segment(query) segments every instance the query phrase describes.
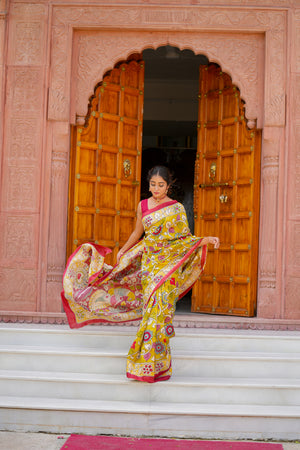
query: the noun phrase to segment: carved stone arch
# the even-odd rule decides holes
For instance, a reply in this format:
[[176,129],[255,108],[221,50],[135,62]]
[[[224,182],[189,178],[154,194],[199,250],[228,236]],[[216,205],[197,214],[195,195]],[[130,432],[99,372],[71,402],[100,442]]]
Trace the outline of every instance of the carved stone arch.
[[[171,45],[181,50],[188,49],[196,54],[204,54],[210,62],[214,62],[221,66],[223,71],[229,74],[233,83],[238,87],[245,102],[245,109],[249,127],[253,127],[257,121],[258,128],[262,126],[263,120],[263,80],[264,76],[262,63],[263,59],[263,53],[262,36],[258,34],[248,35],[244,40],[242,36],[229,35],[224,33],[213,35],[206,33],[165,33],[159,32],[155,33],[145,32],[138,39],[133,39],[132,33],[123,33],[121,42],[119,32],[106,31],[87,34],[79,30],[75,35],[74,42],[76,49],[77,61],[73,61],[73,69],[76,74],[71,89],[71,123],[82,124],[87,113],[88,100],[93,93],[92,89],[108,70],[112,69],[118,61],[124,60],[134,53],[140,53],[147,48],[156,49],[161,46]],[[110,45],[110,53],[105,49]]]

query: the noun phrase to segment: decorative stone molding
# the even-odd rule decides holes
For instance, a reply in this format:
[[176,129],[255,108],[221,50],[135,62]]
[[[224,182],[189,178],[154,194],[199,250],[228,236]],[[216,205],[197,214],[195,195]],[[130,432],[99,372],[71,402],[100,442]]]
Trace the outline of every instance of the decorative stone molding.
[[67,323],[67,319],[64,313],[47,313],[46,315],[42,313],[24,313],[20,312],[15,313],[11,312],[0,311],[0,322],[7,323],[22,323],[45,324],[55,324],[62,325]]
[[52,183],[55,183],[55,179],[57,178],[61,178],[65,179],[66,170],[68,165],[68,154],[64,152],[59,152],[53,151],[52,156]]
[[8,152],[8,158],[10,162],[15,164],[19,163],[26,164],[30,163],[35,165],[38,161],[39,157],[39,132],[37,124],[37,119],[23,115],[22,117],[11,117],[10,122],[9,133],[11,138],[10,145]]
[[[263,195],[261,207],[260,226],[260,246],[259,269],[259,287],[264,288],[275,289],[276,285],[276,274],[277,248],[276,244],[278,239],[277,234],[278,191],[279,157],[282,132],[280,128],[266,128],[264,130],[263,141],[262,164],[262,185]],[[269,200],[266,203],[264,200],[265,198]]]
[[47,276],[47,282],[55,282],[60,284],[61,287],[63,274],[65,267],[64,265],[58,266],[52,265],[48,265]]
[[[32,269],[14,268],[1,267],[0,270],[0,282],[2,286],[5,286],[5,289],[0,289],[0,310],[8,307],[15,311],[33,311],[36,307],[36,287],[37,283],[36,270]],[[7,301],[9,298],[9,304]]]
[[[47,285],[47,311],[59,311],[61,307],[60,294],[65,263],[66,233],[67,213],[68,191],[68,164],[70,139],[69,130],[70,128],[68,122],[52,122],[52,131],[51,176],[50,211],[49,222],[48,260],[47,265],[47,275],[46,279]],[[65,231],[57,233],[57,229]]]
[[[251,40],[254,32],[267,36],[265,53],[269,61],[272,60],[272,64],[266,64],[265,83],[265,124],[275,126],[284,126],[285,120],[285,56],[286,10],[274,10],[230,8],[210,8],[192,5],[186,7],[178,6],[174,8],[159,6],[114,6],[110,5],[84,6],[79,5],[66,8],[58,6],[53,7],[53,30],[52,34],[53,48],[48,116],[52,120],[69,120],[70,100],[70,61],[69,56],[72,52],[71,29],[98,29],[99,42],[104,39],[101,51],[101,58],[98,58],[96,74],[93,76],[92,87],[101,79],[105,71],[111,69],[119,58],[124,59],[134,52],[140,52],[144,48],[167,44],[175,45],[181,48],[189,48],[197,53],[205,53],[211,61],[216,61],[221,65],[222,69],[230,74],[234,83],[241,88],[242,96],[246,102],[246,116],[251,120],[250,125],[257,117],[259,128],[263,124],[262,108],[258,108],[257,101],[262,101],[258,91],[253,95],[254,86],[258,83],[257,76],[249,72],[247,78],[243,77],[243,62],[248,55],[241,55],[241,50],[234,46],[226,53],[227,46],[216,38],[216,34],[243,30],[245,39]],[[89,96],[92,94],[90,85],[82,92],[75,88],[71,94],[77,99],[71,113],[71,123],[75,123],[76,112],[79,116],[85,116]],[[113,28],[119,32],[119,45],[110,46],[105,40],[105,33]],[[208,42],[197,41],[190,35],[193,31],[199,33],[215,32],[207,37]],[[147,39],[134,31],[146,31],[151,31]],[[263,73],[263,60],[259,60],[258,74]],[[241,64],[237,69],[236,63]],[[162,33],[160,39],[158,33]]]
[[25,67],[10,67],[8,71],[8,85],[7,94],[10,109],[18,112],[18,115],[24,114],[28,117],[29,116],[34,117],[39,116],[43,102],[42,101],[42,85],[41,72],[39,68]]
[[36,263],[36,250],[38,239],[37,231],[34,218],[33,216],[8,215],[5,220],[5,223],[2,229],[4,231],[3,236],[3,256],[5,260],[12,262],[12,261],[17,262],[22,265],[22,264],[26,263],[34,267]]
[[[174,324],[175,328],[183,328],[212,329],[259,330],[288,331],[300,331],[300,320],[286,319],[259,319],[257,318],[249,319],[241,317],[228,317],[224,316],[220,317],[215,316],[209,317],[190,314],[184,315],[175,315]],[[68,324],[65,313],[34,313],[10,312],[0,311],[0,322],[7,323],[22,323],[45,324]],[[139,326],[137,322],[127,322],[129,323],[117,324],[102,323],[93,325],[96,328],[108,328],[124,326],[126,327],[130,326],[135,327]]]
[[39,179],[38,168],[35,166],[25,166],[21,167],[15,166],[8,166],[4,177],[6,187],[7,185],[6,195],[4,199],[4,204],[7,210],[11,211],[16,210],[20,210],[28,212],[34,212],[38,210],[38,192],[36,188]]
[[71,90],[75,95],[75,101],[76,115],[83,118],[87,112],[88,99],[93,93],[94,86],[100,81],[107,70],[113,68],[111,63],[122,60],[130,52],[141,51],[147,47],[156,48],[161,45],[168,44],[176,46],[181,49],[192,49],[196,54],[204,52],[211,62],[216,62],[220,64],[224,72],[230,73],[244,96],[248,97],[250,101],[246,101],[247,116],[253,125],[257,116],[262,110],[262,96],[263,82],[261,62],[263,58],[263,36],[258,34],[244,36],[232,34],[229,36],[224,33],[217,33],[213,36],[207,33],[175,33],[169,32],[167,36],[161,32],[154,33],[145,32],[139,35],[137,48],[137,37],[131,33],[114,31],[87,33],[83,31],[75,33],[74,44],[74,53],[77,59],[73,61],[73,72],[77,75],[74,79],[75,84]]
[[300,306],[299,301],[300,281],[299,276],[292,277],[288,276],[286,280],[285,291],[285,301],[284,305],[285,311],[285,317],[288,319],[300,319]]
[[15,53],[15,64],[40,64],[42,48],[41,43],[41,33],[42,35],[41,24],[38,22],[25,22],[21,23],[16,23],[16,39],[20,44],[16,46]]
[[10,9],[10,24],[11,30],[9,34],[9,40],[8,65],[20,65],[43,66],[43,58],[46,48],[46,41],[45,37],[48,9],[47,5],[31,3],[12,3]]

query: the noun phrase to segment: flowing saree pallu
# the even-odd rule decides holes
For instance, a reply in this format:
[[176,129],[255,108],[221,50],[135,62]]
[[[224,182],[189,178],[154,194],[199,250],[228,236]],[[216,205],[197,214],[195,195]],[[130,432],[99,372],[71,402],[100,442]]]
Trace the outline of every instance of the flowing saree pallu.
[[183,205],[175,201],[170,201],[151,210],[147,208],[148,203],[145,199],[142,203],[143,224],[146,236],[122,256],[119,264],[112,268],[104,263],[105,255],[111,250],[91,244],[83,244],[69,259],[64,276],[62,297],[65,310],[71,327],[76,328],[95,322],[113,322],[117,323],[142,319],[135,339],[129,351],[127,359],[127,377],[152,382],[170,378],[172,369],[169,339],[175,335],[172,323],[177,301],[192,287],[204,268],[206,257],[206,246],[201,246],[202,239],[191,235]]

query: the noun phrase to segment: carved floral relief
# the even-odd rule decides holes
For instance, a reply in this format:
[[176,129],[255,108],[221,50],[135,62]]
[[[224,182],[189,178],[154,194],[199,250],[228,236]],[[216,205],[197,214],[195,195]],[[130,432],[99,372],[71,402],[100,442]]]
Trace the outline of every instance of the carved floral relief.
[[167,37],[162,33],[140,33],[137,46],[137,37],[132,33],[105,32],[95,33],[78,32],[75,37],[76,54],[79,59],[73,63],[78,76],[74,78],[75,87],[71,90],[75,91],[76,98],[75,105],[77,115],[85,116],[87,112],[88,99],[93,93],[93,88],[102,78],[106,71],[113,68],[113,64],[129,56],[130,50],[139,52],[145,48],[156,48],[161,45],[168,44],[177,46],[181,49],[190,48],[197,54],[205,54],[211,62],[218,62],[224,71],[228,72],[232,77],[234,83],[238,85],[246,102],[247,118],[255,120],[262,109],[261,99],[263,95],[262,90],[263,84],[262,73],[259,72],[261,60],[263,56],[263,40],[261,35],[249,35],[245,37],[233,34],[229,36],[220,32],[212,36],[206,33],[184,33],[178,34],[170,32]]
[[11,29],[8,42],[9,47],[8,58],[8,64],[13,65],[31,65],[42,66],[44,63],[43,59],[45,58],[45,34],[47,14],[47,5],[28,3],[12,3],[10,10],[10,23]]
[[[58,6],[53,9],[53,55],[52,60],[55,65],[51,70],[51,79],[49,107],[49,118],[60,120],[69,120],[68,114],[70,106],[68,69],[66,66],[71,44],[67,26],[75,27],[117,29],[121,40],[119,49],[110,47],[110,65],[99,58],[98,74],[93,85],[103,75],[103,71],[110,69],[116,63],[121,50],[123,59],[135,51],[140,51],[148,45],[154,46],[168,44],[177,45],[181,48],[186,48],[183,40],[188,40],[189,33],[193,30],[198,32],[227,30],[231,32],[243,30],[248,40],[252,39],[252,32],[259,32],[263,34],[271,30],[267,52],[276,60],[276,64],[266,65],[265,81],[269,87],[266,92],[265,102],[267,106],[265,120],[266,124],[284,126],[285,114],[285,100],[284,57],[285,43],[283,37],[286,30],[286,12],[282,11],[229,9],[221,8],[208,9],[204,7],[195,7],[189,8],[179,7],[175,9],[145,5],[144,7],[128,6],[111,7],[102,5],[97,7],[93,6],[62,8]],[[243,89],[242,95],[246,100],[246,108],[248,117],[253,121],[259,114],[257,104],[252,105],[253,99],[262,97],[252,95],[255,82],[251,81],[251,72],[244,79],[239,70],[229,65],[229,73],[236,84]],[[71,97],[76,96],[76,105],[71,114],[71,120],[73,124],[76,113],[80,116],[85,115],[86,109],[83,113],[83,105],[87,105],[88,99],[87,90],[91,96],[91,87],[84,89],[82,94],[76,86]],[[204,45],[196,44],[195,37],[189,41],[192,50],[206,54],[212,59],[216,58],[213,52],[214,43]],[[244,66],[240,60],[228,50],[227,54],[223,55],[219,48],[220,41],[217,46],[218,53],[222,69],[227,71],[227,61],[240,63],[242,71]],[[142,34],[147,28],[151,28],[151,34],[146,41]],[[128,31],[135,29],[134,40],[130,38]],[[169,42],[172,31],[176,37],[175,42]],[[158,32],[163,32],[164,38],[157,39]],[[263,66],[258,66],[259,74],[263,72]],[[101,53],[105,59],[105,51],[102,46]],[[210,34],[212,41],[216,39],[215,34]],[[227,46],[223,44],[221,49],[226,52]],[[185,33],[188,26],[189,32]],[[100,39],[106,39],[104,35]],[[262,126],[262,119],[259,126]]]
[[26,113],[26,115],[30,114],[32,116],[40,116],[42,104],[42,82],[41,73],[38,68],[26,67],[14,67],[9,69],[9,75],[7,93],[10,108],[14,110],[18,114]]
[[36,249],[38,237],[37,232],[37,227],[35,223],[35,217],[30,216],[18,215],[17,216],[7,215],[4,225],[3,241],[3,255],[6,260],[17,261],[21,264],[24,263],[28,266],[35,267],[37,258],[36,253]]
[[41,41],[41,24],[38,22],[29,23],[25,22],[26,23],[16,23],[16,37],[18,44],[15,50],[15,64],[41,64],[41,54],[42,50]]
[[10,119],[10,148],[8,151],[8,159],[15,163],[20,162],[24,163],[31,162],[37,162],[39,159],[39,130],[37,120],[36,118],[29,118],[26,116]]
[[38,168],[34,166],[20,167],[12,166],[8,166],[8,175],[6,180],[7,192],[5,206],[8,210],[15,210],[32,211],[30,212],[38,211],[39,189],[39,185],[37,173]]
[[[2,267],[0,270],[0,285],[6,287],[6,289],[0,289],[0,310],[23,311],[36,311],[36,286],[37,282],[36,271],[32,269],[24,269],[20,268],[17,270],[14,268],[6,268]],[[9,303],[6,301],[9,297]]]

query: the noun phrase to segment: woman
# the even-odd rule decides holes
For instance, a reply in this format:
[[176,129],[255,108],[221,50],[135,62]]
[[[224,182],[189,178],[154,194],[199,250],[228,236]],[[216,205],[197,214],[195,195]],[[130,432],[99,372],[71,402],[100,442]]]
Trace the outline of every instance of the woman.
[[[219,248],[219,239],[215,237],[199,238],[191,235],[183,205],[167,196],[172,183],[170,172],[163,166],[156,166],[148,173],[149,189],[152,196],[146,200],[141,201],[138,206],[136,226],[129,238],[117,255],[117,265],[113,268],[104,264],[104,257],[110,249],[90,244],[84,244],[70,257],[64,276],[64,290],[62,294],[63,303],[71,327],[77,327],[96,322],[123,322],[142,319],[135,338],[127,356],[127,377],[151,383],[169,379],[172,372],[169,339],[175,335],[172,323],[177,301],[192,287],[204,268],[208,243],[213,244],[215,248]],[[145,238],[139,240],[145,231]]]

